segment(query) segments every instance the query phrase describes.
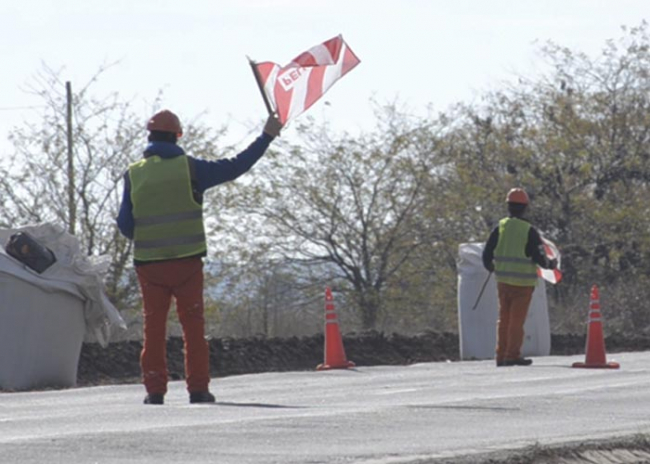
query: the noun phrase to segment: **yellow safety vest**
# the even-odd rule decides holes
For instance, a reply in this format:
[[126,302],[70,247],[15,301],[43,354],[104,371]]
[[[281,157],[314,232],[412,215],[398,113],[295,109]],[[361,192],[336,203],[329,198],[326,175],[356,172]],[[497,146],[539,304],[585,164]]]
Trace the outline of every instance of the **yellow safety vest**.
[[155,155],[144,159],[129,166],[130,191],[135,228],[134,233],[134,257],[136,261],[153,261],[182,258],[206,253],[207,249],[201,205],[193,198],[189,161],[186,155],[166,159]]
[[537,282],[537,269],[536,265],[531,258],[525,255],[525,250],[528,239],[529,231],[531,227],[529,223],[520,219],[511,217],[502,219],[499,223],[499,239],[494,254],[496,281],[517,286],[536,286]]

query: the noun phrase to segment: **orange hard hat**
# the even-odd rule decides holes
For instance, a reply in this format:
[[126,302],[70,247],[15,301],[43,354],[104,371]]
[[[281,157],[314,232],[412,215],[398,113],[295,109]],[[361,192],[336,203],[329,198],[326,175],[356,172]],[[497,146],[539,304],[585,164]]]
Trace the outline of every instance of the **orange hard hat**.
[[511,203],[515,203],[527,205],[529,203],[529,199],[528,195],[524,189],[520,188],[512,188],[508,193],[506,198],[506,202]]
[[182,135],[182,129],[180,121],[177,115],[168,110],[162,110],[152,116],[147,123],[147,130],[152,131],[156,131],[171,132],[177,134],[178,136]]

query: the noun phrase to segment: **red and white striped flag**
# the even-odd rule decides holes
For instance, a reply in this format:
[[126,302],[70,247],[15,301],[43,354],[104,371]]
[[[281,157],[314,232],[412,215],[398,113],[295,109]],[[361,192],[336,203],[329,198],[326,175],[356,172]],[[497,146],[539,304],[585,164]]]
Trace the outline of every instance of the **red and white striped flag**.
[[299,115],[310,107],[338,80],[354,68],[360,61],[340,35],[318,45],[299,55],[284,67],[272,62],[251,63],[261,88],[271,109],[277,112],[279,120],[283,124]]
[[548,269],[543,269],[539,267],[537,269],[538,276],[549,282],[553,284],[559,283],[562,277],[561,266],[561,256],[555,244],[549,240],[542,236],[542,241],[544,246],[544,250],[546,254],[549,259],[557,259],[557,266],[554,270]]

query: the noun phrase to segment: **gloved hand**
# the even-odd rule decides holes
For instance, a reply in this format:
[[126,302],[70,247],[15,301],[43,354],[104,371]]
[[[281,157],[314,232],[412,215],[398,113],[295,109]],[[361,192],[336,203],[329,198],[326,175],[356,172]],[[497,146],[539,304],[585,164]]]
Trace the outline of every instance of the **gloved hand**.
[[489,273],[490,272],[494,272],[495,268],[494,264],[490,262],[488,266],[485,266]]
[[557,259],[553,258],[548,260],[549,268],[550,269],[556,269],[557,267],[558,262]]
[[264,127],[263,131],[267,134],[273,137],[278,137],[283,126],[275,115],[269,115]]

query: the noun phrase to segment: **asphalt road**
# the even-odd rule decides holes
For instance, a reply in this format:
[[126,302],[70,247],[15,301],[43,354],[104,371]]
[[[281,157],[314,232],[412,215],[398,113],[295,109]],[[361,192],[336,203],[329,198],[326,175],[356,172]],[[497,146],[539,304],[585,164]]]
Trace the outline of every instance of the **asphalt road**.
[[534,366],[498,368],[490,361],[418,364],[409,366],[364,367],[342,370],[244,375],[212,380],[211,388],[219,401],[214,405],[190,405],[182,382],[172,382],[164,406],[142,405],[144,393],[141,385],[108,386],[22,393],[0,393],[0,463],[350,463],[414,463],[440,458],[532,446],[650,433],[650,352],[611,355],[607,358],[622,363],[619,370],[570,368],[574,361],[584,361],[584,356],[535,358]]

